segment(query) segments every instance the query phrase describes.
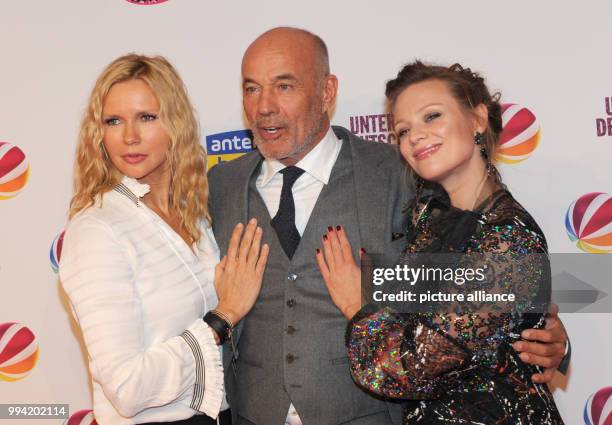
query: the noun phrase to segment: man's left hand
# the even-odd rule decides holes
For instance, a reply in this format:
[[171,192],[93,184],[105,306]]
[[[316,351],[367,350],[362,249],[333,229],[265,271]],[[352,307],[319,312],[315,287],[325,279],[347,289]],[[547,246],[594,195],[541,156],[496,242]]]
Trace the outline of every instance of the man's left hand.
[[512,348],[521,353],[520,358],[526,363],[544,367],[543,373],[538,373],[531,376],[534,383],[548,383],[553,379],[554,373],[559,366],[565,354],[567,341],[568,339],[564,326],[558,316],[559,307],[553,303],[549,309],[548,315],[544,329],[528,329],[523,331],[521,335],[523,339],[514,343]]

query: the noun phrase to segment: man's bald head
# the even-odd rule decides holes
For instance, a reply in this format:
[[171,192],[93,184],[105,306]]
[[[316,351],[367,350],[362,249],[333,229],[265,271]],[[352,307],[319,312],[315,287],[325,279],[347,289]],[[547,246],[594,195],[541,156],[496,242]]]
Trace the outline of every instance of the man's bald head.
[[314,77],[318,80],[322,79],[330,73],[328,49],[324,41],[318,36],[309,31],[302,29],[290,27],[276,27],[265,32],[252,42],[245,52],[243,59],[243,64],[248,55],[257,52],[259,48],[269,49],[274,46],[281,48],[295,49],[299,50],[314,68]]
[[261,35],[247,48],[242,61],[243,101],[244,111],[254,135],[254,141],[263,157],[279,160],[286,165],[294,165],[322,140],[329,129],[330,122],[329,115],[334,103],[337,91],[337,78],[329,72],[327,49],[323,41],[312,33],[299,29],[282,27],[270,30]]

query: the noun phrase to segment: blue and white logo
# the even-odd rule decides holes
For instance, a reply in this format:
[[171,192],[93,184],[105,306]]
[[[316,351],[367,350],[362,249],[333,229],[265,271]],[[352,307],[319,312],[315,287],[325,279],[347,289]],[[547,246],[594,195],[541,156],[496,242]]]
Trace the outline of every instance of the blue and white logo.
[[219,133],[206,136],[205,146],[208,157],[208,169],[221,162],[229,161],[253,150],[253,136],[251,130],[238,130],[234,131]]

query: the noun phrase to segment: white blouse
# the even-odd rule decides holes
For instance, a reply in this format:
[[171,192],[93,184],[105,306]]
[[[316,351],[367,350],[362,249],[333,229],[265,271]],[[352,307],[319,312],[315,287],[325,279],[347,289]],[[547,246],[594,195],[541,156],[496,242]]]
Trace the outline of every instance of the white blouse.
[[80,326],[89,357],[89,368],[93,383],[94,414],[99,425],[171,421],[185,419],[201,412],[215,419],[222,407],[227,408],[224,392],[221,348],[216,345],[212,331],[202,319],[205,313],[215,307],[218,302],[214,286],[214,269],[219,260],[219,251],[209,226],[202,225],[202,237],[192,250],[177,233],[139,199],[149,191],[149,187],[127,177],[115,189],[104,194],[100,203],[86,209],[73,218],[66,229],[59,271],[62,284],[70,300],[75,318]]

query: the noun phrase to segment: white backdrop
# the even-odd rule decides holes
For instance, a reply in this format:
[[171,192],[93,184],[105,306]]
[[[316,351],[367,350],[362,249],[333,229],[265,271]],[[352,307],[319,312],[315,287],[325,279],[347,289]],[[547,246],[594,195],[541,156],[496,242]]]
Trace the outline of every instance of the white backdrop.
[[[73,154],[81,114],[96,77],[112,59],[129,52],[164,55],[177,67],[199,112],[203,136],[245,129],[241,108],[240,63],[243,50],[260,32],[280,24],[302,27],[317,33],[328,43],[332,71],[339,77],[340,89],[333,123],[351,128],[351,118],[382,114],[384,82],[395,75],[401,65],[415,58],[444,63],[459,62],[483,73],[492,89],[503,91],[503,102],[525,105],[537,118],[542,140],[525,161],[500,167],[510,189],[539,222],[547,236],[551,252],[582,252],[570,239],[563,223],[569,204],[591,191],[612,194],[612,135],[598,136],[596,119],[609,117],[604,100],[612,94],[612,61],[610,54],[612,3],[608,0],[584,2],[515,0],[511,2],[491,2],[487,0],[420,2],[406,0],[344,1],[313,0],[294,2],[265,0],[229,6],[219,2],[196,0],[172,0],[156,5],[136,5],[124,0],[76,0],[18,1],[0,0],[0,141],[17,146],[26,155],[21,168],[29,164],[30,177],[20,193],[8,199],[6,182],[20,173],[19,168],[7,177],[8,153],[0,153],[0,207],[0,403],[69,403],[71,412],[92,408],[85,359],[49,258],[50,244],[65,225],[71,192]],[[567,314],[562,316],[573,344],[573,359],[569,378],[555,377],[555,397],[567,424],[584,424],[583,410],[590,395],[612,385],[612,314]],[[24,324],[36,337],[20,355],[6,351],[17,344],[11,334],[19,328],[2,323]],[[587,210],[604,218],[598,235],[612,234],[612,206],[609,202]],[[7,381],[20,359],[21,365],[36,364],[18,381]],[[599,419],[587,419],[601,425],[612,408],[610,401]],[[600,240],[599,247],[610,252],[612,243]],[[31,357],[38,346],[38,361]],[[0,423],[25,423],[0,419]]]

